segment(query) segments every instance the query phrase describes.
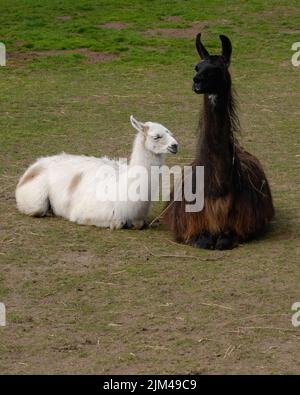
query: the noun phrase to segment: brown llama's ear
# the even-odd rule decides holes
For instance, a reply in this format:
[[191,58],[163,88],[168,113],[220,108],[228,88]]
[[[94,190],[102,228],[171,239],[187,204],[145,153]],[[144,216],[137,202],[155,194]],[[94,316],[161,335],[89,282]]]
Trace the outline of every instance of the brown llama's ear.
[[221,35],[219,36],[222,43],[222,55],[228,65],[230,64],[230,60],[232,51],[232,47],[231,42],[228,37],[224,35]]
[[209,53],[208,52],[203,45],[201,41],[201,33],[198,33],[196,37],[196,47],[199,54],[202,60],[209,57]]

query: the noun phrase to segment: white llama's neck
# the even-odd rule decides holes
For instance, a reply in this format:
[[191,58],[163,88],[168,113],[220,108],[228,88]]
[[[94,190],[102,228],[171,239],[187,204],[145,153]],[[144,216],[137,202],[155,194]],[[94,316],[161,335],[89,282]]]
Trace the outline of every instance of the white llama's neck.
[[133,146],[133,150],[131,156],[130,163],[129,161],[129,166],[142,166],[148,170],[146,171],[151,171],[151,166],[160,166],[164,164],[165,156],[164,154],[155,154],[151,152],[145,148],[145,138],[141,133],[137,133]]
[[[151,204],[152,194],[156,195],[155,194],[159,187],[157,180],[152,180],[151,173],[151,166],[161,166],[164,164],[165,154],[161,154],[157,155],[151,152],[145,148],[145,138],[142,133],[138,133],[136,137],[133,145],[133,149],[127,173],[131,180],[131,170],[133,170],[133,175],[135,179],[136,177],[135,171],[141,171],[139,180],[140,184],[139,190],[142,191],[143,198],[141,203],[143,206],[143,210],[148,210]],[[134,169],[134,167],[139,167],[143,169]],[[145,202],[144,198],[148,199]],[[135,206],[136,208],[139,206]]]

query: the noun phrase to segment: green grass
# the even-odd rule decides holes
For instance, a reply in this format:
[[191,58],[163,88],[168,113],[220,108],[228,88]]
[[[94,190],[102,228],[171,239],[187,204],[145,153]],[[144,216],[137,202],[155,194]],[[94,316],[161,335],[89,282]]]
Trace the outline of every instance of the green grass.
[[[6,44],[9,57],[7,67],[0,68],[0,105],[0,301],[6,304],[8,325],[0,330],[0,373],[299,373],[297,350],[300,332],[291,325],[291,304],[300,300],[299,281],[299,97],[300,69],[293,68],[290,61],[292,43],[299,40],[300,13],[298,1],[227,1],[225,7],[222,1],[73,1],[2,0],[0,7],[0,40]],[[219,33],[228,34],[233,43],[232,77],[238,93],[243,130],[238,139],[262,161],[271,183],[276,211],[276,217],[268,233],[262,238],[227,252],[208,252],[174,244],[170,233],[162,227],[139,232],[124,230],[116,232],[92,227],[82,227],[59,218],[32,219],[16,212],[13,189],[24,169],[38,157],[64,151],[76,154],[122,156],[129,156],[134,133],[129,123],[130,113],[141,119],[161,122],[173,131],[180,144],[180,153],[167,159],[169,164],[188,164],[194,156],[197,123],[201,98],[191,92],[191,83],[197,58],[193,35],[182,37],[149,34],[156,29],[192,29],[196,22],[203,32],[203,40],[211,51],[217,53],[220,49]],[[88,63],[90,54],[62,52],[81,48],[113,54],[112,61]],[[108,22],[122,22],[122,30],[103,27]],[[160,211],[163,204],[157,203],[150,214],[153,219]]]

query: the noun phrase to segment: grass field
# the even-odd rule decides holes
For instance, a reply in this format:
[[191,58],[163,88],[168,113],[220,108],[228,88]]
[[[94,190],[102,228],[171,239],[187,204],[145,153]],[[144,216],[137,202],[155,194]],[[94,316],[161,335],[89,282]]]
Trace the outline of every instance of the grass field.
[[[2,0],[0,7],[0,40],[6,44],[8,55],[7,67],[0,67],[0,300],[6,304],[8,326],[0,328],[0,373],[223,373],[300,374],[300,329],[291,325],[291,304],[300,300],[299,239],[300,228],[299,205],[299,166],[300,146],[299,131],[300,69],[291,65],[292,43],[300,40],[300,1],[224,1],[71,0],[46,2],[35,0]],[[262,161],[272,186],[276,215],[270,230],[263,238],[225,252],[204,251],[173,243],[171,234],[162,227],[139,231],[126,230],[114,231],[76,225],[60,218],[29,218],[17,212],[14,197],[15,185],[25,168],[38,157],[65,151],[76,154],[126,156],[130,153],[134,132],[129,123],[130,113],[142,120],[153,120],[163,123],[174,133],[180,144],[179,154],[168,158],[168,164],[188,164],[193,157],[201,98],[192,92],[191,87],[197,55],[193,45],[197,31],[203,31],[203,40],[212,52],[220,50],[219,33],[227,34],[233,42],[232,77],[239,97],[242,131],[238,139]],[[152,219],[161,211],[162,203],[153,206]]]

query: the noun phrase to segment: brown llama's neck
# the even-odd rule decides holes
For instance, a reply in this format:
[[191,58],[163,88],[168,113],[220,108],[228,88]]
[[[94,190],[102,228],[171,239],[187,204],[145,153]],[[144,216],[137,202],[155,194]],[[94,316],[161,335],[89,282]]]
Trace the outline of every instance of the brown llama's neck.
[[234,154],[234,142],[233,135],[238,123],[234,108],[234,101],[232,95],[231,88],[227,92],[216,95],[204,95],[204,99],[203,114],[200,123],[200,133],[197,154],[196,164],[204,166],[205,188],[205,196],[218,197],[225,196],[230,191],[232,182],[233,156]]

